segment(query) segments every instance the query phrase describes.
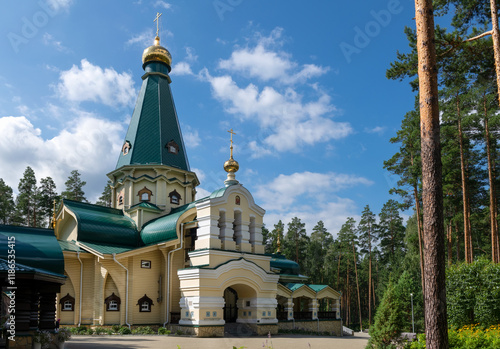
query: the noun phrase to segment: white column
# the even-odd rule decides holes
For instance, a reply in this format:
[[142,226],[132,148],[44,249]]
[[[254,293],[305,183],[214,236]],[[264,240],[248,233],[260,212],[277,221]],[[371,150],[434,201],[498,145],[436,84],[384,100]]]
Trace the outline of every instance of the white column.
[[317,315],[318,309],[318,301],[315,297],[314,299],[310,299],[309,304],[309,311],[312,312],[312,319],[315,320],[318,318],[318,313]]
[[220,232],[218,225],[218,221],[219,217],[210,215],[211,216],[198,217],[198,221],[197,240],[195,244],[195,249],[212,248],[221,248],[221,242],[219,238]]
[[287,320],[293,320],[294,316],[293,311],[293,298],[288,298],[287,301],[285,308],[285,309],[287,313]]

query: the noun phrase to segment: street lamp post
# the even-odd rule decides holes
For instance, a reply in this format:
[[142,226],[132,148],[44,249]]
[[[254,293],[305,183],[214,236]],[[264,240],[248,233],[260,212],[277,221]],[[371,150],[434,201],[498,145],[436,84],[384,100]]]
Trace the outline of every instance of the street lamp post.
[[412,316],[412,332],[415,333],[414,324],[414,319],[413,304],[413,295],[411,292],[410,296],[411,294],[411,300]]

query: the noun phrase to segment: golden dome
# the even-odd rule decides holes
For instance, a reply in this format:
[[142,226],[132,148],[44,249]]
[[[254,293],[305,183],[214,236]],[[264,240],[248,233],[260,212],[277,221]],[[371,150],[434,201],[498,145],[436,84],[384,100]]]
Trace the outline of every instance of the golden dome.
[[232,157],[224,163],[224,170],[229,173],[234,173],[238,171],[239,167],[239,165],[237,161],[235,161]]
[[171,66],[172,62],[172,58],[170,52],[165,48],[160,45],[160,39],[157,35],[155,38],[154,45],[151,46],[145,49],[142,56],[142,60],[143,64],[147,62],[154,61],[158,61],[163,62],[170,66]]

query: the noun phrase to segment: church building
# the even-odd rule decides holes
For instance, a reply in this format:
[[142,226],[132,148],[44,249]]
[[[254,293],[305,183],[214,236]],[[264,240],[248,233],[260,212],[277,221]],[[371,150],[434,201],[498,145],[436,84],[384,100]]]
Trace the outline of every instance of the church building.
[[342,321],[340,317],[340,294],[329,286],[307,284],[307,276],[300,275],[298,264],[279,254],[266,254],[262,236],[264,210],[254,200],[253,196],[235,177],[240,165],[233,158],[233,134],[231,129],[230,158],[223,164],[228,176],[220,188],[204,198],[195,200],[196,188],[200,183],[196,174],[191,170],[171,90],[171,76],[172,57],[157,35],[153,45],[145,49],[142,58],[144,72],[142,85],[115,169],[107,174],[112,183],[112,205],[106,207],[64,199],[56,212],[54,232],[62,250],[66,280],[57,296],[57,317],[63,325],[108,326],[112,325],[139,326],[164,326],[198,336],[223,336],[232,323],[258,334],[278,333],[278,329],[300,328],[316,331],[328,331],[342,336]]

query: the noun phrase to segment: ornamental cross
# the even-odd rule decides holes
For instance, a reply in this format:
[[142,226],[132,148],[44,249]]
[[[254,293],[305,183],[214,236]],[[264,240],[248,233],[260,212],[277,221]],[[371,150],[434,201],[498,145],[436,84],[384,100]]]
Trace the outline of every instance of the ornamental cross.
[[236,135],[236,133],[234,133],[233,129],[231,129],[226,132],[229,132],[231,134],[231,138],[230,140],[231,144],[230,149],[230,156],[232,159],[233,155],[233,139],[232,141],[233,135]]
[[157,12],[157,14],[154,20],[154,22],[157,22],[157,27],[156,36],[158,36],[159,30],[159,17],[161,17],[162,13]]

